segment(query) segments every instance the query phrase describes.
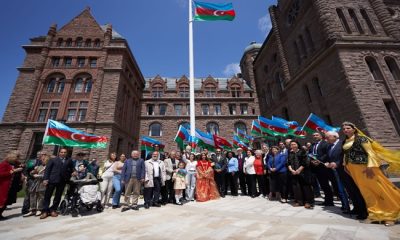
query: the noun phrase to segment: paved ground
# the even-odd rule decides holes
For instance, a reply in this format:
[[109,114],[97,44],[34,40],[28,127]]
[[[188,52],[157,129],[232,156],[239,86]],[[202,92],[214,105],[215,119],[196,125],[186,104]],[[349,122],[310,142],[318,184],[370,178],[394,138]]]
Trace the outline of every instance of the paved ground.
[[151,208],[147,210],[141,207],[138,212],[132,210],[122,213],[117,209],[107,209],[102,213],[84,211],[83,215],[76,218],[69,216],[62,216],[40,220],[36,217],[22,218],[20,214],[20,202],[12,206],[12,209],[5,212],[4,216],[12,216],[6,221],[0,222],[0,239],[10,240],[15,239],[95,239],[186,239],[299,239],[303,240],[312,239],[338,239],[342,240],[353,239],[367,240],[390,239],[400,239],[400,224],[390,227],[374,224],[365,224],[340,214],[340,207],[332,207],[324,208],[317,206],[312,211],[299,207],[295,208],[287,204],[272,202],[262,198],[234,197],[229,196],[224,199],[204,203],[190,202],[183,206],[169,205],[158,208]]

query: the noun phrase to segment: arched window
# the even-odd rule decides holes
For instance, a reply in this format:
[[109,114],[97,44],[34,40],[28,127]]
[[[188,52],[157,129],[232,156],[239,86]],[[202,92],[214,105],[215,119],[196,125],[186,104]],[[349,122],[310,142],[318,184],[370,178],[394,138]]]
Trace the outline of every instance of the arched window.
[[360,9],[360,12],[363,18],[367,24],[368,27],[371,33],[375,35],[377,34],[375,27],[374,27],[372,22],[366,10],[364,9]]
[[299,39],[301,54],[301,58],[305,59],[306,57],[307,59],[307,52],[306,45],[304,39],[302,35],[299,35]]
[[312,35],[308,27],[305,28],[305,33],[308,49],[310,53],[314,51],[315,49],[314,43],[312,37]]
[[238,128],[239,129],[246,133],[247,135],[247,128],[245,123],[241,122],[238,122],[234,124],[234,130],[236,133]]
[[304,92],[306,99],[307,103],[311,103],[312,101],[311,95],[309,89],[307,85],[304,85],[303,90],[304,88]]
[[293,44],[294,48],[297,61],[298,65],[302,64],[301,63],[301,59],[299,47],[296,40],[295,42],[294,40]]
[[84,92],[87,93],[91,92],[92,88],[92,85],[93,83],[91,79],[87,79],[85,85]]
[[323,92],[321,87],[320,84],[320,83],[318,78],[314,78],[312,81],[316,89],[317,89],[320,96],[323,96]]
[[354,10],[355,9],[348,9],[349,14],[353,21],[357,29],[360,34],[364,34],[365,33],[360,22],[359,21],[357,16]]
[[83,89],[84,85],[83,79],[82,78],[78,78],[75,82],[74,92],[77,93],[81,93]]
[[285,86],[285,84],[283,78],[282,78],[280,73],[278,71],[275,75],[275,80],[278,88],[278,92],[280,93],[284,90]]
[[56,85],[56,80],[55,78],[51,78],[47,85],[47,93],[51,93],[55,91],[54,90]]
[[83,45],[83,38],[81,37],[77,37],[75,44],[76,47],[82,47]]
[[348,34],[351,34],[352,32],[345,16],[342,9],[338,8],[337,7],[336,11],[339,18],[341,22],[342,26]]
[[375,58],[369,56],[365,58],[365,60],[368,66],[372,76],[374,80],[379,81],[384,80],[383,74],[382,73],[379,67]]
[[65,79],[59,79],[58,84],[57,82],[56,92],[58,93],[62,93],[65,87]]
[[207,131],[209,134],[213,134],[218,135],[219,133],[219,125],[217,123],[213,122],[208,122],[210,123],[207,123],[206,127]]
[[94,43],[94,47],[97,48],[101,47],[100,46],[100,39],[95,39]]
[[72,45],[72,40],[73,39],[69,38],[66,40],[65,46],[67,47],[71,47]]
[[91,43],[91,39],[87,39],[85,42],[85,47],[91,47],[92,41]]
[[161,124],[157,123],[154,123],[149,126],[149,136],[162,136],[162,129]]
[[385,61],[387,66],[390,71],[392,76],[395,81],[400,81],[400,70],[397,64],[395,59],[391,57],[385,57]]
[[63,42],[63,39],[62,38],[58,38],[56,46],[59,47],[61,47]]

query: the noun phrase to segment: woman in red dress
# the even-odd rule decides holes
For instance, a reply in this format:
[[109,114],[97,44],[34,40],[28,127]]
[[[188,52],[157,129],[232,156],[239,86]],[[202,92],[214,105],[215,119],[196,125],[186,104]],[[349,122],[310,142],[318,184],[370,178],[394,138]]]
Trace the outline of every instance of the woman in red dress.
[[201,155],[200,161],[199,159],[196,169],[197,171],[196,176],[197,180],[196,181],[196,201],[200,202],[204,202],[210,200],[218,199],[220,196],[218,192],[214,178],[214,171],[212,167],[212,162],[207,159],[207,155],[203,152]]
[[8,203],[9,193],[14,175],[21,172],[24,169],[20,167],[16,168],[14,167],[17,163],[19,166],[18,158],[19,160],[19,153],[16,151],[11,151],[11,152],[7,154],[5,160],[0,163],[0,220],[4,220],[6,218],[2,216],[2,215]]

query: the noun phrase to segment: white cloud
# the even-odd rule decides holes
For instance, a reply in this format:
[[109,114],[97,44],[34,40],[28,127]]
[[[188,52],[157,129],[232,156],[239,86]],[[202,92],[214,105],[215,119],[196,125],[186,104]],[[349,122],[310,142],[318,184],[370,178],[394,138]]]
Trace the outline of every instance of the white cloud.
[[187,8],[188,1],[186,0],[175,0],[175,1],[179,6],[179,7],[183,8]]
[[240,63],[233,63],[226,65],[225,70],[224,68],[223,74],[227,77],[231,77],[236,74],[241,72],[241,70],[239,64]]
[[269,13],[268,12],[265,16],[261,17],[258,21],[258,27],[261,32],[266,35],[267,35],[272,27],[272,25]]

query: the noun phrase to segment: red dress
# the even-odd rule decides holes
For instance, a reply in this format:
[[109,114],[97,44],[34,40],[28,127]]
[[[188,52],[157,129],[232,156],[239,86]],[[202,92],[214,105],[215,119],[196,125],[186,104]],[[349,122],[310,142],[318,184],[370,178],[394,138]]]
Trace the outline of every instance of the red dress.
[[196,169],[197,170],[196,191],[196,201],[203,202],[210,200],[218,199],[220,196],[218,191],[216,185],[214,178],[214,171],[211,165],[211,162],[202,160],[199,160]]
[[12,175],[10,172],[13,168],[13,167],[9,162],[5,160],[0,163],[0,208],[1,208],[7,205],[6,204],[8,197],[8,193],[11,185],[12,179]]

